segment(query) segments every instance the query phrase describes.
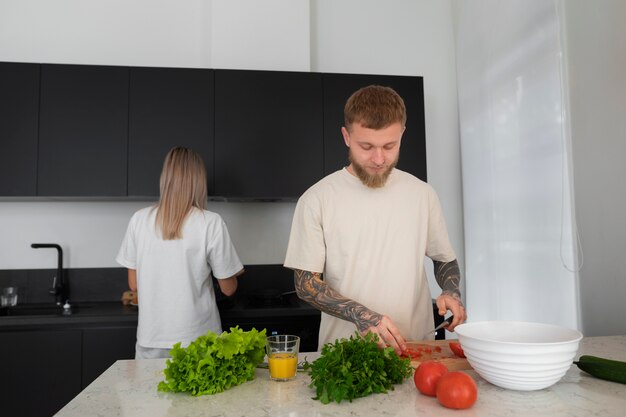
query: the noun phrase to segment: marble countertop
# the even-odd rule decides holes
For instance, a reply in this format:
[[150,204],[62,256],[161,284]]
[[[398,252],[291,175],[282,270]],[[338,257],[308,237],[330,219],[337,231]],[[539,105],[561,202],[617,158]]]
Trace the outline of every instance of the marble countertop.
[[[314,391],[308,387],[311,378],[305,373],[299,373],[293,380],[286,382],[270,381],[267,369],[257,369],[255,379],[219,394],[194,397],[186,394],[158,392],[156,386],[163,379],[164,359],[118,361],[61,410],[56,416],[67,417],[94,415],[103,416],[171,416],[273,416],[307,417],[338,416],[491,416],[497,417],[532,416],[570,417],[595,416],[622,416],[626,407],[626,385],[601,380],[585,374],[573,365],[561,381],[545,390],[527,392],[507,390],[490,384],[473,371],[467,371],[477,381],[479,396],[475,406],[466,410],[449,410],[439,405],[436,399],[418,394],[411,377],[388,394],[378,394],[348,402],[324,404],[312,399]],[[578,354],[588,354],[626,361],[626,335],[583,338]],[[313,361],[319,353],[300,354]]]

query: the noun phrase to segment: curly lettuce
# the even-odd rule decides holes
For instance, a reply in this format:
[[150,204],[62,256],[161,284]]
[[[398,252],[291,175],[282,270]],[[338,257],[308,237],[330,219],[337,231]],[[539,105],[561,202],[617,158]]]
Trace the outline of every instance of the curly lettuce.
[[158,383],[158,390],[166,392],[187,392],[194,396],[218,393],[237,385],[253,379],[256,366],[263,361],[265,355],[266,335],[266,330],[258,331],[254,328],[249,331],[243,331],[237,326],[219,335],[210,331],[205,335],[199,337],[186,348],[181,347],[180,343],[175,344],[170,352],[171,358],[166,361],[165,380]]

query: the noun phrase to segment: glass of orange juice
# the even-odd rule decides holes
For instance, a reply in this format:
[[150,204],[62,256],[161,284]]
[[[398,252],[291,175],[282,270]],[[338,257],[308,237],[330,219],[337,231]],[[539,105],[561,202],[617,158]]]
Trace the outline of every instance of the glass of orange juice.
[[270,374],[270,379],[278,381],[286,381],[291,379],[296,376],[298,359],[300,337],[292,335],[274,335],[267,337],[266,351],[268,358],[268,362]]

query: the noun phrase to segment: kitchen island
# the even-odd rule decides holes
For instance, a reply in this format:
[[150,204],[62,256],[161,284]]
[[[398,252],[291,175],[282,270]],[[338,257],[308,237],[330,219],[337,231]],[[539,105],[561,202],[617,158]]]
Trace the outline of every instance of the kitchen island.
[[[563,379],[553,386],[543,390],[527,392],[507,390],[492,385],[481,378],[473,371],[466,371],[476,380],[478,387],[478,400],[472,408],[465,410],[449,410],[440,406],[436,399],[418,394],[411,377],[386,394],[376,394],[349,402],[325,404],[311,399],[315,392],[309,387],[310,379],[306,373],[299,372],[293,380],[286,382],[270,381],[267,369],[257,369],[255,379],[219,394],[194,397],[186,394],[158,392],[156,386],[163,379],[164,359],[118,361],[106,371],[58,413],[58,417],[109,416],[274,416],[334,416],[530,416],[572,417],[581,416],[623,416],[626,409],[626,385],[598,379],[586,374],[573,365]],[[588,354],[626,361],[626,336],[586,337],[581,342],[578,355]],[[311,361],[318,357],[319,353],[302,353]]]

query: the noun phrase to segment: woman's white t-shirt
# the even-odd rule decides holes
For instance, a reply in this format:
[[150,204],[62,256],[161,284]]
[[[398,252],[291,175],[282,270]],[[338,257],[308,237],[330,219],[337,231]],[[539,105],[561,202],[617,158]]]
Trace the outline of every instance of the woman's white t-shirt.
[[184,222],[181,239],[163,240],[155,222],[156,211],[155,207],[147,207],[136,212],[131,218],[116,261],[123,266],[137,271],[137,287],[139,302],[139,313],[137,335],[137,343],[143,347],[160,348],[170,348],[179,341],[184,347],[209,330],[221,334],[221,322],[216,303],[211,274],[217,279],[229,278],[239,272],[243,267],[232,243],[224,221],[218,214],[205,210],[193,209]]

